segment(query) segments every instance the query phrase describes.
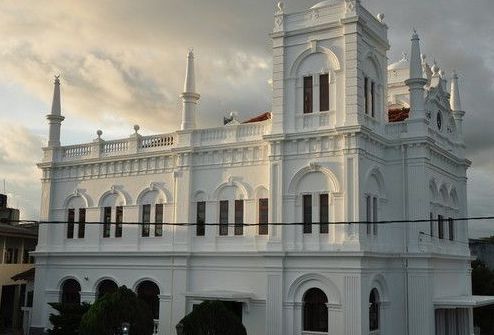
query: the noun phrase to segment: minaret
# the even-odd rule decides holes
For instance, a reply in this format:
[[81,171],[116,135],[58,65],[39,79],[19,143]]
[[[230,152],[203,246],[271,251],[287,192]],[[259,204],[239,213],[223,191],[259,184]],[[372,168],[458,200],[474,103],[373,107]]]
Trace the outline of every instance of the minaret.
[[465,113],[462,109],[461,104],[459,89],[458,82],[458,76],[456,72],[453,72],[453,75],[451,83],[450,101],[450,105],[452,112],[453,117],[455,121],[457,128],[458,137],[462,138],[462,127],[463,117]]
[[420,40],[416,31],[414,31],[411,41],[412,41],[410,63],[410,79],[404,81],[409,88],[410,94],[410,119],[420,119],[425,117],[425,92],[424,87],[427,83],[427,79],[424,78],[420,48]]
[[51,113],[46,116],[49,122],[49,134],[48,147],[60,147],[60,134],[61,124],[65,117],[61,115],[61,110],[60,87],[60,83],[59,76],[55,76],[54,87],[54,91],[52,105]]
[[195,92],[195,80],[194,61],[194,57],[193,50],[189,50],[187,58],[186,77],[185,75],[184,91],[181,96],[183,103],[182,117],[181,130],[186,130],[195,129],[196,125],[196,106],[198,103],[200,96],[199,94]]

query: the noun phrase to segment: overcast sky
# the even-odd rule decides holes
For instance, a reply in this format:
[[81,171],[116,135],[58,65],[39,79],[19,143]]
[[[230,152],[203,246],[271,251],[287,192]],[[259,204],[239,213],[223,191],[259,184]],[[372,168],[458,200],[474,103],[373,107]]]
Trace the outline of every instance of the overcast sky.
[[[77,1],[17,0],[0,2],[0,123],[2,131],[0,138],[0,180],[5,178],[11,206],[20,207],[23,218],[37,218],[39,211],[40,175],[35,166],[41,156],[40,148],[46,140],[48,129],[45,117],[51,105],[53,75],[61,72],[63,113],[66,117],[62,127],[62,144],[71,144],[92,141],[98,128],[104,130],[103,138],[110,139],[129,136],[134,124],[140,124],[143,134],[170,132],[179,128],[180,102],[178,97],[182,89],[187,49],[193,47],[196,54],[197,87],[201,94],[199,124],[204,127],[219,125],[225,112],[237,111],[242,119],[270,109],[271,47],[269,35],[272,29],[276,0],[121,0],[107,1],[93,0]],[[494,47],[493,0],[485,0],[362,0],[363,4],[374,14],[382,12],[389,27],[390,63],[399,60],[402,51],[409,52],[411,30],[415,27],[420,34],[423,52],[449,73],[455,69],[460,73],[468,157],[474,162],[469,172],[469,215],[494,215]],[[471,236],[494,235],[494,222],[470,224]],[[303,10],[318,2],[313,0],[287,0],[285,4],[286,12]]]

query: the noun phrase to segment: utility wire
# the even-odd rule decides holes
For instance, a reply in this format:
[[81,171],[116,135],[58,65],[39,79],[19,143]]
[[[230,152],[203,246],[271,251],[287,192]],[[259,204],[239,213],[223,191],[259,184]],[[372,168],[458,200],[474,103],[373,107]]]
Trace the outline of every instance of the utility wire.
[[[422,223],[443,222],[444,224],[448,223],[448,219],[444,218],[440,220],[428,218],[426,219],[404,220],[391,220],[369,221],[346,221],[324,222],[313,222],[309,223],[299,222],[280,222],[258,223],[224,223],[216,222],[208,223],[186,222],[179,222],[175,223],[167,222],[158,223],[152,222],[144,222],[140,221],[136,222],[104,222],[100,221],[84,222],[74,222],[51,220],[46,221],[40,220],[16,220],[0,219],[0,223],[8,223],[10,222],[24,224],[36,224],[40,225],[45,224],[53,224],[82,223],[90,225],[118,224],[131,225],[154,225],[177,226],[195,226],[199,225],[204,226],[248,226],[254,226],[265,225],[278,226],[301,225],[365,225],[370,224],[385,225],[407,223]],[[482,216],[478,217],[473,217],[453,218],[453,222],[464,221],[489,220],[494,220],[494,216]]]

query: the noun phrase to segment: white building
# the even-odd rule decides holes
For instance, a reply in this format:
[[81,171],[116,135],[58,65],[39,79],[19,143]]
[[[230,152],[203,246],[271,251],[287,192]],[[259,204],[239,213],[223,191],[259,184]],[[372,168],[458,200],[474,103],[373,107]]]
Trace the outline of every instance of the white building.
[[[55,85],[48,146],[44,148],[41,219],[74,223],[41,225],[36,255],[36,279],[32,334],[36,334],[48,326],[49,302],[79,300],[93,302],[97,295],[117,285],[127,285],[152,302],[160,334],[175,334],[175,325],[200,301],[214,299],[229,301],[251,335],[374,334],[473,334],[472,308],[492,302],[488,297],[472,297],[467,223],[453,219],[467,216],[466,171],[469,166],[462,134],[462,112],[456,75],[452,76],[450,96],[445,73],[436,65],[431,68],[421,56],[418,35],[413,33],[410,60],[405,59],[387,68],[387,29],[382,15],[374,16],[354,0],[324,1],[301,13],[286,14],[281,3],[274,19],[273,44],[273,111],[247,123],[232,122],[225,126],[203,129],[195,121],[200,96],[195,88],[194,55],[189,51],[183,99],[182,128],[170,134],[140,136],[137,126],[130,137],[106,142],[100,136],[90,143],[72,146],[60,146],[61,113],[59,79]],[[431,222],[413,223],[372,224],[382,220],[413,220],[431,217]],[[156,225],[152,223],[199,223],[195,226]],[[366,224],[325,224],[325,222],[370,221]],[[103,225],[85,225],[78,222],[113,222]],[[151,222],[139,226],[119,222]],[[203,222],[221,225],[204,227]]]

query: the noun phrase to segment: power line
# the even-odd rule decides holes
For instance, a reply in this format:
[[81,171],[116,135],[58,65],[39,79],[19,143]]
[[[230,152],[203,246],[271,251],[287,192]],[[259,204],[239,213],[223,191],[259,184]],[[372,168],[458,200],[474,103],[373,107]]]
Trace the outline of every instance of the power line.
[[[408,223],[412,224],[417,223],[424,223],[441,222],[445,224],[449,221],[445,218],[441,219],[434,219],[429,218],[425,219],[405,220],[390,220],[368,221],[346,221],[324,222],[280,222],[258,223],[229,223],[211,222],[207,223],[187,222],[178,222],[174,223],[168,222],[144,222],[140,221],[134,222],[105,222],[99,221],[77,222],[76,221],[72,222],[56,220],[49,220],[45,221],[41,220],[16,220],[0,219],[1,224],[10,222],[24,224],[36,224],[40,225],[49,224],[55,224],[82,223],[90,225],[118,224],[129,225],[154,225],[177,226],[195,226],[199,225],[204,226],[247,226],[256,226],[265,225],[278,226],[301,225],[366,225],[371,224],[382,225],[386,225]],[[463,221],[494,220],[494,216],[481,216],[479,217],[473,217],[453,218],[453,222]]]

